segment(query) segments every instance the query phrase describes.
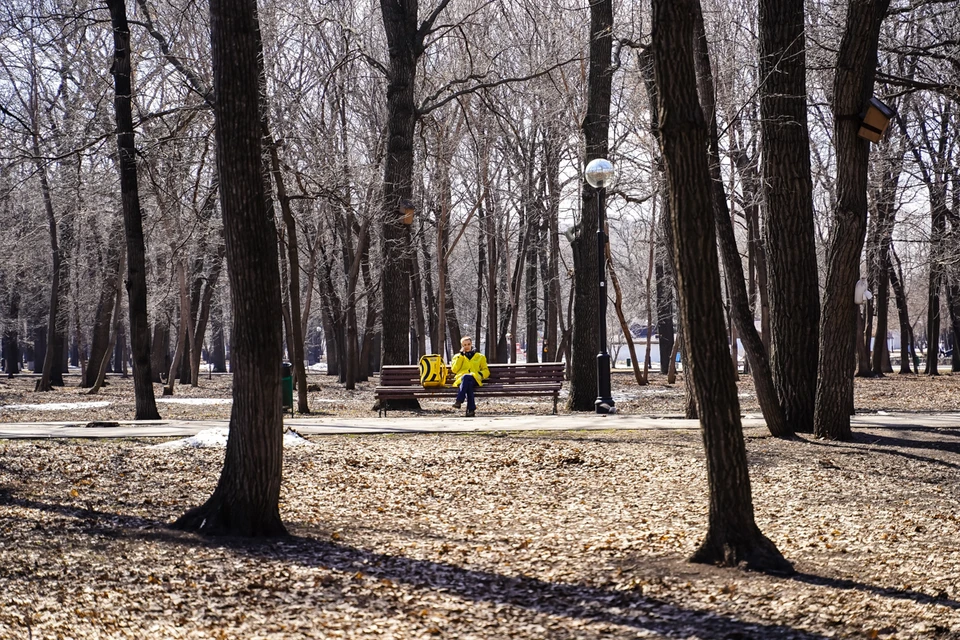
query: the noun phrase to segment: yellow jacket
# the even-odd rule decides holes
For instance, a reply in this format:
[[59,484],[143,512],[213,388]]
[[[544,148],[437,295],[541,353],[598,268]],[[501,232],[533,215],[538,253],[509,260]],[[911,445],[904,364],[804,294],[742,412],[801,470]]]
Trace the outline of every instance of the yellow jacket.
[[470,374],[475,378],[478,386],[482,386],[482,381],[490,377],[490,373],[485,356],[476,351],[472,351],[470,357],[459,352],[453,359],[451,363],[451,371],[456,375],[455,384],[459,387],[464,376]]

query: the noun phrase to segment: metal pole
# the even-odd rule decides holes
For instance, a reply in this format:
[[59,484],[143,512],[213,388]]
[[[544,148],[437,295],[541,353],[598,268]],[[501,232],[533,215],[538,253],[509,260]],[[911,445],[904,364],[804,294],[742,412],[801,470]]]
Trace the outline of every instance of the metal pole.
[[605,249],[606,245],[605,220],[605,187],[598,187],[597,192],[598,220],[597,243],[598,265],[598,289],[599,351],[597,358],[597,384],[598,396],[595,402],[595,411],[599,414],[615,413],[614,402],[611,396],[610,356],[607,350],[606,319],[607,293],[605,273]]

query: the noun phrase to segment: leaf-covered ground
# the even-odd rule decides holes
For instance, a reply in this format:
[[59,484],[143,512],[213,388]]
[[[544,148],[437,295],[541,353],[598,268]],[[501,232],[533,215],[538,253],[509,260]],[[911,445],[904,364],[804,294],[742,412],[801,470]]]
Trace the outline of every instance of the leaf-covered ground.
[[166,524],[211,493],[219,473],[223,449],[162,449],[145,440],[0,441],[0,637],[5,638],[701,638],[958,638],[960,631],[960,428],[859,431],[855,443],[780,442],[755,429],[746,430],[759,526],[798,568],[796,577],[784,578],[686,564],[705,527],[705,472],[698,432],[691,430],[488,435],[342,436],[312,438],[313,445],[286,449],[281,510],[293,537],[256,544],[233,539],[208,539],[171,531]]
[[[799,571],[792,579],[686,564],[706,526],[705,472],[699,434],[692,430],[465,435],[343,436],[311,438],[313,445],[286,449],[281,509],[293,537],[256,544],[230,539],[208,539],[171,531],[166,525],[212,492],[222,464],[222,449],[161,449],[148,440],[0,441],[0,638],[674,638],[959,638],[960,627],[960,431],[959,427],[859,430],[854,443],[783,442],[767,437],[763,429],[746,429],[757,522]],[[129,419],[133,415],[129,383],[117,379],[96,399],[70,387],[50,394],[31,393],[29,378],[0,382],[0,421]],[[857,406],[861,412],[960,410],[960,375],[935,378],[902,376],[857,381]],[[683,385],[636,387],[626,375],[616,375],[615,392],[621,412],[664,415],[682,412]],[[310,394],[314,411],[327,415],[372,416],[372,384],[350,394],[319,376],[320,390]],[[162,404],[164,418],[227,417],[227,404]],[[481,412],[525,414],[551,411],[548,402],[482,402]],[[197,389],[178,387],[176,398],[228,398],[229,378],[215,378]],[[109,401],[106,407],[44,411],[10,405]],[[739,386],[744,413],[758,412],[748,378]],[[435,402],[426,411],[456,413]]]

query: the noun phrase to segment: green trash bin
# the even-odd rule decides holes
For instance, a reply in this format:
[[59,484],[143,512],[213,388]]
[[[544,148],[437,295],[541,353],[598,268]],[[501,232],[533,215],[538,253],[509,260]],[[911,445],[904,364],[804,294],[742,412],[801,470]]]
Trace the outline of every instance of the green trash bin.
[[282,399],[284,409],[289,409],[293,416],[293,387],[292,364],[285,361],[282,365]]

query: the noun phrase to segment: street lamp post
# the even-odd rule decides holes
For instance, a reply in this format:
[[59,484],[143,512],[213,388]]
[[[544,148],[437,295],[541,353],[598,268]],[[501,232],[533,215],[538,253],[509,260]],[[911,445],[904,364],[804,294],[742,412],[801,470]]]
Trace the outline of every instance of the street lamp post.
[[612,163],[602,157],[588,163],[585,169],[585,179],[596,190],[597,196],[598,222],[597,240],[598,284],[599,352],[597,358],[597,384],[598,396],[595,402],[595,409],[597,414],[613,414],[616,410],[611,394],[610,363],[610,356],[607,350],[606,319],[607,291],[605,273],[605,248],[607,241],[605,229],[605,191],[613,182],[615,172]]

